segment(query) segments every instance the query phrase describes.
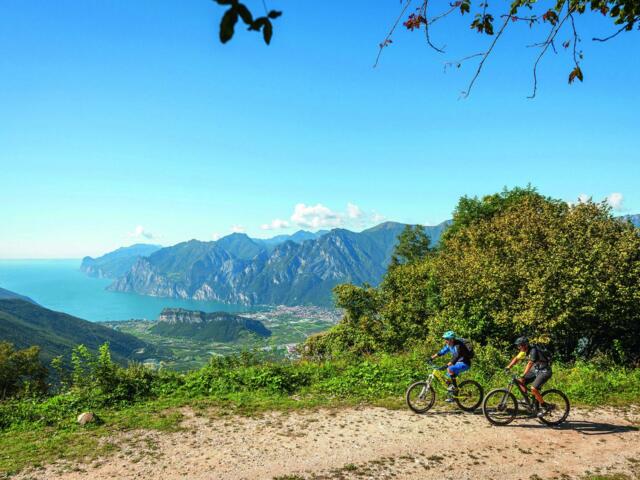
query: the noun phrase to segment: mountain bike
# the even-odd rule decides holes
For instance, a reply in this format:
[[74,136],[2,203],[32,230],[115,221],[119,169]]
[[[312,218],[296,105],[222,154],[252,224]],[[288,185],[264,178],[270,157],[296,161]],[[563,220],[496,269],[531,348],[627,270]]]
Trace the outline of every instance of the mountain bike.
[[[436,380],[435,384],[440,383],[445,389],[449,387],[450,382],[442,372],[447,366],[439,367],[429,361],[428,366],[434,368],[426,380],[416,382],[410,385],[407,390],[405,396],[408,407],[413,411],[420,414],[427,412],[434,405],[436,398],[436,392],[434,388],[434,380]],[[466,380],[458,383],[456,392],[449,392],[449,396],[454,400],[458,407],[465,411],[471,412],[478,408],[482,402],[483,394],[483,388],[478,382],[471,380]]]
[[[520,391],[518,376],[512,374],[512,378],[507,387],[492,390],[485,396],[482,406],[484,415],[491,424],[501,426],[507,425],[513,421],[518,414],[520,406],[527,413],[531,415],[537,415],[540,410],[540,405],[533,395]],[[557,389],[551,389],[540,392],[548,409],[538,420],[549,426],[556,426],[565,421],[569,414],[570,406],[568,397],[561,391]],[[520,392],[524,400],[518,400],[512,392],[514,387]]]

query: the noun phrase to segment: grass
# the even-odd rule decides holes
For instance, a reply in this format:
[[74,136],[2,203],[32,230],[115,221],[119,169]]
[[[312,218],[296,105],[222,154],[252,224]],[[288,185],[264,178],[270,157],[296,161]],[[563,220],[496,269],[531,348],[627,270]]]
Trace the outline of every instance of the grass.
[[[415,380],[426,377],[425,352],[415,351],[401,355],[378,355],[363,359],[339,360],[328,362],[271,363],[249,358],[216,360],[200,370],[179,376],[157,376],[145,396],[109,404],[99,393],[58,395],[39,401],[26,400],[0,405],[0,475],[14,473],[28,467],[35,467],[59,459],[87,461],[114,452],[118,447],[102,440],[119,432],[135,430],[177,431],[182,421],[181,407],[188,406],[198,414],[225,416],[237,415],[252,416],[275,410],[284,411],[366,405],[395,409],[405,408],[403,396],[405,388]],[[591,406],[637,404],[640,398],[640,370],[611,366],[599,366],[592,363],[576,363],[569,365],[555,365],[550,387],[559,387],[569,395],[573,405]],[[506,385],[508,379],[498,368],[507,363],[494,352],[479,353],[472,370],[464,376],[478,380],[487,390]],[[104,421],[103,425],[81,428],[75,424],[75,415],[86,410],[94,411]],[[135,380],[125,376],[128,385]]]
[[0,477],[14,474],[28,467],[37,468],[47,463],[59,460],[88,462],[102,456],[108,455],[118,451],[119,447],[112,443],[100,440],[124,431],[143,429],[170,432],[179,430],[183,416],[176,408],[184,403],[174,399],[166,400],[149,402],[118,410],[106,410],[99,415],[105,421],[102,425],[83,427],[73,425],[65,428],[47,427],[36,427],[0,432]]

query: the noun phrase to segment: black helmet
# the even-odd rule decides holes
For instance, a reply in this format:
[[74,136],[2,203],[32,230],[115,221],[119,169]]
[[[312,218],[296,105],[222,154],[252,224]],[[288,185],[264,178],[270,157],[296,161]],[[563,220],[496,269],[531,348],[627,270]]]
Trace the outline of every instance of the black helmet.
[[525,345],[529,345],[529,341],[527,337],[523,336],[518,338],[517,338],[514,343],[515,346]]

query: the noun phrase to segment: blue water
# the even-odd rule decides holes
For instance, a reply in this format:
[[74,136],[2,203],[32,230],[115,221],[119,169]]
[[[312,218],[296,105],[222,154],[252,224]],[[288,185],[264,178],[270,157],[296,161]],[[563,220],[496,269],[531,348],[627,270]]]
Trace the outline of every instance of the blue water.
[[194,310],[235,312],[248,310],[247,306],[222,304],[215,302],[196,301],[142,296],[133,294],[110,292],[105,290],[112,280],[91,278],[79,271],[81,260],[0,260],[0,287],[29,297],[44,307],[92,321],[140,319],[156,319],[164,307],[180,307]]

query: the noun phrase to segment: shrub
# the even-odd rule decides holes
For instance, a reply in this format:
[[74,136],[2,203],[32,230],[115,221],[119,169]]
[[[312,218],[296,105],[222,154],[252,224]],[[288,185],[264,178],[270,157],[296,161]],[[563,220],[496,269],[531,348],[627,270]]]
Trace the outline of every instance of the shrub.
[[0,401],[14,397],[28,397],[41,395],[47,392],[46,379],[46,369],[39,359],[40,348],[35,346],[21,350],[16,350],[13,345],[7,342],[0,342]]

